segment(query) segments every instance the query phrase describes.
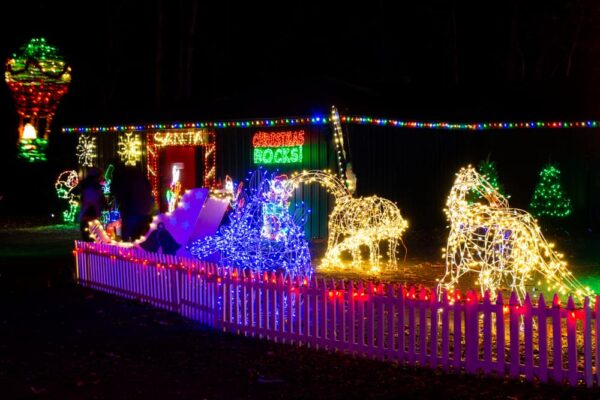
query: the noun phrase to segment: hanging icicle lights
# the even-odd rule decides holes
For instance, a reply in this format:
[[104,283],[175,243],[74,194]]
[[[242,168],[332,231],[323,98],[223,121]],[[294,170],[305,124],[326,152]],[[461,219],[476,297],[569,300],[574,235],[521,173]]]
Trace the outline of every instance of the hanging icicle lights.
[[[446,271],[438,286],[439,293],[446,289],[450,292],[456,289],[459,282],[464,275],[470,272],[479,273],[478,282],[482,295],[487,290],[494,296],[500,288],[508,288],[516,292],[522,302],[525,298],[527,284],[531,284],[537,276],[545,280],[548,290],[557,292],[562,295],[573,293],[582,303],[585,296],[593,297],[593,292],[578,281],[568,269],[562,255],[553,250],[554,245],[546,241],[535,219],[525,211],[509,207],[508,201],[472,167],[469,166],[460,170],[448,197],[445,210],[450,226],[450,230],[445,251]],[[474,192],[479,193],[484,199],[482,203],[468,201],[468,195]]]
[[335,197],[335,205],[329,216],[328,228],[329,232],[327,251],[321,262],[320,269],[345,269],[349,266],[341,260],[342,252],[348,252],[352,258],[351,269],[358,273],[364,271],[361,252],[361,245],[369,249],[369,261],[367,272],[375,274],[381,272],[380,251],[379,245],[383,241],[388,241],[388,268],[393,269],[397,267],[396,258],[397,245],[401,240],[403,232],[408,228],[408,222],[402,216],[397,206],[389,200],[376,196],[354,198],[341,180],[328,171],[304,171],[293,176],[292,181],[296,187],[302,184],[318,183]]
[[[599,122],[594,120],[572,121],[516,121],[455,123],[442,121],[419,121],[378,118],[366,116],[350,116],[340,115],[340,122],[347,124],[384,126],[411,129],[460,130],[500,130],[523,129],[562,129],[585,128],[599,128]],[[330,123],[332,119],[325,117],[289,117],[291,118],[243,120],[236,120],[213,122],[193,122],[165,124],[130,125],[101,126],[93,127],[67,127],[62,129],[63,133],[92,133],[157,130],[197,128],[245,128],[268,127],[288,127],[302,125],[325,125]]]
[[216,235],[194,242],[189,249],[191,253],[202,260],[216,253],[220,255],[220,263],[225,266],[249,269],[256,273],[263,273],[267,271],[281,270],[292,276],[310,276],[312,272],[311,260],[307,242],[304,236],[303,226],[306,221],[306,210],[303,204],[297,205],[292,215],[289,210],[289,199],[293,192],[292,182],[284,175],[269,174],[266,170],[258,169],[247,180],[246,190],[241,192],[235,200],[233,210],[229,217],[229,224],[222,226]]

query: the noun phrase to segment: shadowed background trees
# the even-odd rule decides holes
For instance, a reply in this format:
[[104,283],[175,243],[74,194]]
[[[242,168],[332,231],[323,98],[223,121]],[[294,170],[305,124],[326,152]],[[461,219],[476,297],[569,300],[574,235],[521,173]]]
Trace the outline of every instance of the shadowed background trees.
[[[386,2],[382,0],[351,6],[344,2],[293,1],[274,4],[267,2],[240,3],[229,0],[209,2],[155,0],[150,2],[112,1],[75,5],[58,2],[10,2],[4,8],[6,19],[0,26],[0,53],[6,58],[33,36],[43,36],[66,56],[73,68],[73,81],[56,114],[50,146],[50,166],[38,173],[55,176],[60,170],[75,165],[70,139],[59,133],[62,126],[159,121],[217,119],[324,113],[335,103],[343,113],[366,114],[401,118],[446,119],[451,121],[598,118],[600,107],[596,88],[600,87],[600,3],[590,0],[558,0],[462,2],[457,0],[442,1]],[[0,111],[2,128],[0,157],[5,169],[14,164],[17,118],[7,86],[0,85]],[[0,183],[3,193],[22,180],[5,173]]]

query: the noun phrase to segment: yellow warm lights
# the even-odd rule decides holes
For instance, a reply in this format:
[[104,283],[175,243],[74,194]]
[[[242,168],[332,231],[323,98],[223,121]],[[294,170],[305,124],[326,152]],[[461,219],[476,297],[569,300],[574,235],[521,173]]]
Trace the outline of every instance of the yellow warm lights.
[[130,132],[123,135],[119,136],[118,146],[118,150],[117,152],[120,157],[122,162],[126,165],[131,166],[135,166],[137,162],[141,160],[142,154],[142,143],[139,135]]
[[[478,282],[482,294],[487,290],[494,297],[498,290],[507,289],[515,291],[521,301],[525,298],[527,285],[540,275],[544,278],[547,289],[563,295],[572,294],[582,302],[585,296],[592,296],[593,292],[575,279],[572,273],[568,270],[562,254],[553,251],[554,245],[546,241],[535,219],[525,211],[509,207],[508,201],[482,176],[469,166],[460,170],[448,197],[445,210],[450,226],[450,230],[444,255],[446,260],[446,272],[438,286],[438,292],[443,289],[454,290],[463,276],[471,271],[479,274]],[[483,199],[483,203],[469,201],[475,193],[480,194]]]
[[79,164],[83,167],[93,167],[97,158],[96,147],[96,137],[89,135],[80,135],[78,141],[76,149],[76,155],[79,161]]
[[37,137],[37,133],[35,127],[30,123],[26,123],[23,129],[22,138],[23,139],[36,139]]
[[352,269],[358,272],[363,272],[361,247],[366,247],[369,252],[369,273],[380,273],[382,265],[380,251],[380,244],[383,240],[388,242],[388,268],[396,268],[396,251],[403,233],[408,227],[407,221],[403,219],[397,206],[389,200],[376,196],[353,198],[350,192],[341,180],[328,171],[304,171],[293,176],[292,181],[296,187],[301,183],[318,183],[335,197],[335,205],[330,215],[328,224],[329,234],[327,249],[319,269],[344,269],[348,267],[341,259],[342,253],[348,252],[352,259],[350,265]]

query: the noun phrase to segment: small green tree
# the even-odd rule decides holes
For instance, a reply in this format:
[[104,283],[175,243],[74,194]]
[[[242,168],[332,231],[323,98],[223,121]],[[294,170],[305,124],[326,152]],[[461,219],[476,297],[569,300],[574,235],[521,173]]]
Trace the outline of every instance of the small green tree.
[[566,217],[572,213],[572,208],[571,201],[562,187],[560,176],[561,172],[556,165],[549,163],[540,172],[540,179],[537,184],[530,204],[530,208],[533,215],[537,217],[543,217],[562,218]]
[[[503,184],[500,184],[495,162],[490,160],[489,154],[486,159],[481,161],[478,165],[477,169],[478,173],[484,177],[503,197],[508,197],[504,192]],[[482,202],[483,198],[482,194],[474,190],[470,194],[468,198],[469,202],[473,203],[476,202]]]
[[481,161],[478,166],[478,171],[498,192],[505,197],[504,189],[502,184],[500,184],[497,170],[495,162],[490,160],[489,155],[486,159]]

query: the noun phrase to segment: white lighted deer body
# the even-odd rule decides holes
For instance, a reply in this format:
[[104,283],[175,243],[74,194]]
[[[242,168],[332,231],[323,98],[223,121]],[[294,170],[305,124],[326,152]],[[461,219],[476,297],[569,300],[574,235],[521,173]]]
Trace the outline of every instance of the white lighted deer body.
[[363,270],[361,263],[362,259],[361,247],[366,247],[369,252],[369,267],[368,272],[375,273],[381,271],[380,242],[388,241],[388,265],[391,269],[396,266],[396,253],[398,244],[401,243],[402,234],[408,227],[407,221],[403,219],[399,209],[392,201],[376,196],[354,198],[342,181],[330,173],[325,171],[313,170],[300,172],[291,178],[296,187],[301,183],[318,183],[334,196],[335,205],[329,217],[328,225],[329,233],[327,249],[320,266],[321,269],[343,269],[349,267],[341,261],[342,252],[348,252],[352,258],[351,267],[356,270]]
[[[516,292],[521,301],[526,296],[526,285],[531,283],[537,275],[544,280],[549,290],[564,294],[572,293],[580,300],[593,294],[590,289],[583,286],[568,269],[562,255],[553,250],[553,244],[547,242],[534,218],[525,211],[509,207],[508,201],[482,176],[472,166],[460,170],[448,197],[445,209],[450,226],[450,230],[445,251],[446,271],[438,286],[438,294],[444,289],[452,291],[464,275],[470,272],[479,273],[478,281],[482,294],[488,290],[494,296],[499,289],[507,288]],[[484,203],[473,202],[476,193],[480,194]]]

